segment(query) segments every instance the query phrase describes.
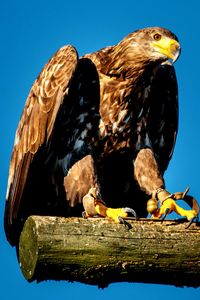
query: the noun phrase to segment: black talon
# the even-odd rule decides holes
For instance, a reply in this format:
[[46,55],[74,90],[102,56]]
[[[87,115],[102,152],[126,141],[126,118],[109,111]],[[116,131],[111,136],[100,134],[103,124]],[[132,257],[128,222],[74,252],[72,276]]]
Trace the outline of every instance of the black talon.
[[82,212],[82,216],[85,220],[87,217],[86,211],[84,211]]
[[197,223],[198,221],[198,217],[194,217],[190,220],[189,224],[184,228],[187,229],[194,223]]
[[183,199],[184,199],[188,192],[190,188],[188,186],[183,193],[182,198]]
[[119,220],[121,224],[122,224],[126,227],[124,228],[127,228],[129,231],[132,227],[133,226],[121,217],[118,217]]
[[161,219],[161,223],[164,221],[170,210],[168,207],[165,211],[165,213]]
[[136,212],[131,208],[127,207],[123,208],[123,209],[126,213],[130,213],[131,214],[136,218],[137,218]]

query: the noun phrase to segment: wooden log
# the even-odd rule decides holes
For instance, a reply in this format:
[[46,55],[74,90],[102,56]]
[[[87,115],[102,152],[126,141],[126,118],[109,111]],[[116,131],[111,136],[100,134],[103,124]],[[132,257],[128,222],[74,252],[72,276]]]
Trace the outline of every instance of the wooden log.
[[191,286],[196,287],[200,286],[200,229],[199,224],[192,224],[190,228],[185,228],[187,223],[174,221],[164,221],[164,222],[148,220],[129,221],[133,229],[127,230],[122,224],[117,224],[105,219],[90,219],[31,216],[27,220],[22,231],[19,244],[19,259],[22,271],[27,281],[58,280],[80,281],[84,283],[97,285],[100,287],[104,287],[113,282],[135,282],[169,284],[179,286]]

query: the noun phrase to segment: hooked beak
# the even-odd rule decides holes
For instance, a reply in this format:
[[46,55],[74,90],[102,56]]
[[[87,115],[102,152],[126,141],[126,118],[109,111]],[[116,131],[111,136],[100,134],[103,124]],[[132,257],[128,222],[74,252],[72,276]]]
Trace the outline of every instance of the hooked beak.
[[167,37],[162,37],[162,39],[158,41],[154,41],[152,44],[155,49],[164,55],[168,58],[172,60],[172,63],[174,63],[178,58],[180,54],[181,50],[180,44],[174,39],[171,39]]

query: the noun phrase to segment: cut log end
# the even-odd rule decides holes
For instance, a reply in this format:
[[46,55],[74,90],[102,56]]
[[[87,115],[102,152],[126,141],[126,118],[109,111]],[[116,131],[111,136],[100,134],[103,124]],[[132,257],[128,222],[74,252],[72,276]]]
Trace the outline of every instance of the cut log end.
[[191,286],[196,287],[200,286],[200,229],[199,224],[193,224],[189,229],[185,229],[186,223],[174,221],[165,221],[164,223],[147,220],[129,221],[132,225],[132,229],[128,230],[122,225],[113,223],[105,219],[97,219],[87,220],[80,218],[68,218],[36,216],[32,216],[27,219],[20,237],[19,248],[19,259],[22,271],[25,277],[28,281],[57,280],[63,280],[76,281],[96,285],[100,287],[104,287],[113,282],[135,282],[169,284],[177,286]]

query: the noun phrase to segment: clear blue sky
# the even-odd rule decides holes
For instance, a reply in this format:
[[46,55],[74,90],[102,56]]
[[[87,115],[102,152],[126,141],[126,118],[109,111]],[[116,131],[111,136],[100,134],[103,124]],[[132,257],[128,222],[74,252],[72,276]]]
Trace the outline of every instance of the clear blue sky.
[[191,193],[200,200],[199,178],[200,160],[199,156],[200,142],[199,138],[200,102],[199,90],[200,84],[199,74],[200,66],[199,58],[200,40],[200,0],[170,0],[166,1],[152,0],[125,0],[121,1],[113,0],[87,1],[47,0],[7,0],[0,3],[0,26],[1,30],[0,41],[0,83],[1,89],[0,134],[2,144],[0,148],[0,221],[0,298],[9,300],[15,297],[21,300],[28,299],[91,299],[118,299],[124,297],[131,299],[177,299],[200,298],[200,289],[186,288],[179,288],[164,286],[137,284],[114,284],[103,290],[82,284],[62,282],[27,283],[23,277],[18,265],[14,249],[10,247],[5,238],[3,228],[3,216],[9,163],[15,131],[30,87],[43,66],[54,52],[60,47],[66,44],[73,44],[77,49],[80,55],[97,50],[105,46],[115,44],[131,31],[148,26],[161,26],[172,30],[179,37],[182,47],[182,53],[176,65],[177,74],[179,85],[180,107],[180,120],[179,133],[174,155],[165,177],[168,189],[172,192],[183,189],[189,184],[191,188]]

